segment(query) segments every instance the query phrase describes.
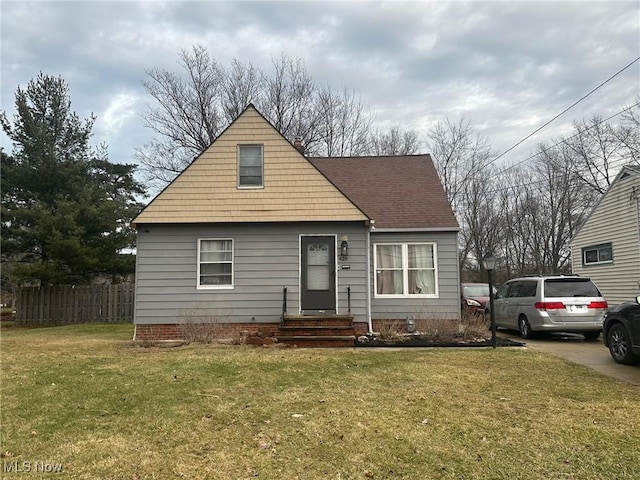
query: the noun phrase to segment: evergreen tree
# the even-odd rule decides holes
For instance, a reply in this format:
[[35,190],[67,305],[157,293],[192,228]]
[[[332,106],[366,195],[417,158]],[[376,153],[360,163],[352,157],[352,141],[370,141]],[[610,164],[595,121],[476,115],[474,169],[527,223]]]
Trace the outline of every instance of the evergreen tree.
[[18,86],[15,97],[16,115],[11,123],[4,112],[0,116],[3,129],[14,145],[13,155],[2,154],[2,249],[3,271],[9,272],[11,284],[42,284],[89,283],[100,277],[108,277],[113,280],[134,273],[134,256],[124,252],[135,245],[135,232],[127,224],[140,208],[135,196],[144,194],[144,189],[134,178],[135,166],[109,163],[105,145],[93,149],[89,144],[95,117],[82,120],[72,111],[66,82],[62,78],[41,74],[29,82],[25,91]]

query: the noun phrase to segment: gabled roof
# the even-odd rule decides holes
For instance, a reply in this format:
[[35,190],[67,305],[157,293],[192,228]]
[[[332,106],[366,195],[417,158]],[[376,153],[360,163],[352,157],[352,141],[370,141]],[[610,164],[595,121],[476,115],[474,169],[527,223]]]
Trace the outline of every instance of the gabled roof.
[[[171,183],[150,202],[131,224],[179,223],[288,222],[311,221],[374,221],[377,229],[401,229],[457,231],[458,225],[429,155],[364,157],[306,158],[286,139],[250,104],[227,129]],[[237,148],[239,144],[263,144],[263,161],[264,189],[238,189],[237,184]]]
[[[132,221],[132,225],[154,223],[198,223],[320,221],[368,221],[368,217],[315,167],[258,112],[253,105],[249,105],[225,131],[171,183],[147,205],[139,215]],[[237,184],[237,144],[263,144],[263,161],[264,189],[238,189]]]
[[458,224],[429,154],[423,155],[367,157],[308,158],[311,162],[367,215],[370,219],[374,220],[376,229],[411,229],[458,230]]
[[570,242],[572,243],[580,234],[582,230],[587,224],[594,213],[604,201],[605,199],[618,183],[622,179],[627,177],[630,175],[640,178],[640,165],[627,165],[623,166],[602,196],[599,199],[593,208],[589,213],[580,227],[573,236]]

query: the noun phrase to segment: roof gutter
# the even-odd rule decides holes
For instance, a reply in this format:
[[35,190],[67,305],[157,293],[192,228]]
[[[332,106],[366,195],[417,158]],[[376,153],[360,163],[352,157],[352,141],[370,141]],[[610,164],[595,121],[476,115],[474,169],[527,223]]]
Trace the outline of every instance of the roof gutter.
[[373,227],[374,233],[401,233],[405,232],[409,233],[428,232],[459,232],[461,227],[438,227],[416,228],[387,228]]

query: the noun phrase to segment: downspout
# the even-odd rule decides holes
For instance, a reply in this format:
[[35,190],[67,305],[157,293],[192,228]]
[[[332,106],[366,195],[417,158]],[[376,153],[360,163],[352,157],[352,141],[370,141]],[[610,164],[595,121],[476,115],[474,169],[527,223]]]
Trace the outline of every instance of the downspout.
[[366,309],[368,328],[368,333],[373,334],[372,322],[371,307],[371,265],[372,261],[371,254],[371,237],[370,239],[371,231],[376,227],[372,227],[374,222],[373,219],[369,224],[366,233]]
[[[636,209],[636,215],[638,235],[638,260],[640,263],[640,192],[637,191],[635,185],[632,188],[632,199],[635,199]],[[637,287],[640,291],[640,278],[638,278]]]

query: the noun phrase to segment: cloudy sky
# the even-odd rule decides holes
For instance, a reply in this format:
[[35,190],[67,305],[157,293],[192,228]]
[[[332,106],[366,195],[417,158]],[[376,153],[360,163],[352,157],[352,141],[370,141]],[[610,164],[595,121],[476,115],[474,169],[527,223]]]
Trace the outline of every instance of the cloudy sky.
[[[73,109],[83,118],[93,112],[98,118],[94,130],[94,143],[107,142],[112,162],[132,162],[134,149],[148,141],[152,135],[139,117],[149,99],[142,85],[147,69],[157,67],[178,71],[178,52],[198,43],[206,46],[219,63],[227,67],[234,57],[269,71],[274,57],[284,54],[302,59],[316,83],[354,89],[375,114],[377,125],[417,129],[422,139],[436,122],[465,116],[491,143],[500,154],[640,56],[640,2],[584,1],[576,2],[461,2],[455,1],[407,2],[130,2],[1,2],[1,108],[12,116],[15,89],[41,72],[62,76],[69,85]],[[506,165],[526,159],[537,142],[569,133],[571,122],[596,115],[608,117],[633,104],[640,91],[640,60],[635,63],[546,128],[501,159]],[[12,147],[2,135],[2,146],[9,152]]]

